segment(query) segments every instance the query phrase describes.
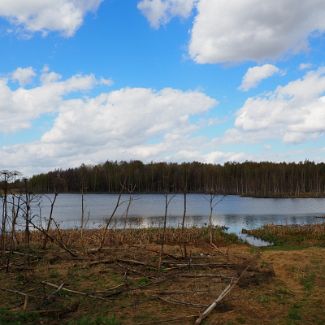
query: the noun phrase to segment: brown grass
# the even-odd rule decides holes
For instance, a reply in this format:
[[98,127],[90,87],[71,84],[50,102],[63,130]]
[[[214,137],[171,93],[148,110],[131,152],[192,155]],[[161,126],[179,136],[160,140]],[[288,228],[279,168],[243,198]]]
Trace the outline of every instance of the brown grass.
[[[325,324],[324,306],[325,302],[325,249],[313,248],[294,251],[253,251],[246,245],[234,243],[226,236],[219,238],[217,248],[210,246],[208,233],[201,230],[191,229],[181,239],[179,230],[169,229],[162,270],[158,270],[160,236],[158,231],[149,229],[136,231],[110,231],[103,250],[98,252],[90,249],[98,246],[100,230],[85,231],[83,243],[79,231],[53,231],[50,236],[57,236],[78,253],[78,258],[73,258],[51,241],[46,251],[39,249],[43,236],[37,232],[32,232],[30,249],[22,245],[22,234],[17,234],[20,244],[16,247],[16,251],[30,255],[13,254],[8,273],[5,268],[8,254],[1,256],[0,273],[0,288],[21,291],[30,295],[26,312],[23,311],[24,298],[12,292],[0,290],[0,324],[112,324],[165,324],[194,324],[195,317],[188,317],[199,313],[216,298],[229,282],[229,278],[237,276],[250,260],[251,266],[239,284],[208,318],[204,324],[224,324],[228,325],[247,324],[284,324]],[[61,291],[53,295],[55,289],[41,283],[44,281],[49,282],[89,294],[85,296]],[[178,243],[187,241],[187,259],[182,256],[184,247]],[[185,264],[186,268],[179,268],[174,264]],[[194,264],[209,264],[203,267]],[[105,299],[97,299],[90,296],[97,296]],[[132,263],[132,259],[141,263]],[[215,267],[222,263],[224,267]]]

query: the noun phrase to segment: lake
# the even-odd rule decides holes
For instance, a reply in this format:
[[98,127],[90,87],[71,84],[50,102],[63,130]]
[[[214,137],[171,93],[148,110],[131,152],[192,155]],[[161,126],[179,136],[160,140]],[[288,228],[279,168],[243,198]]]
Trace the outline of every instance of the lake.
[[[233,196],[225,196],[214,208],[212,221],[214,225],[227,227],[229,232],[234,233],[254,245],[262,246],[268,244],[264,242],[241,233],[242,228],[251,229],[260,227],[266,224],[276,224],[280,225],[293,224],[310,224],[323,222],[323,219],[317,217],[325,215],[325,198],[288,199],[256,198]],[[163,219],[165,206],[163,194],[141,194],[134,196],[134,200],[130,207],[127,228],[134,228],[162,227]],[[85,215],[88,220],[87,227],[92,228],[100,227],[110,215],[114,208],[118,196],[113,194],[88,194],[84,196]],[[53,215],[62,228],[72,228],[80,226],[81,206],[81,194],[60,194],[56,202]],[[195,194],[188,194],[187,199],[187,210],[186,227],[202,227],[208,225],[209,207],[209,195]],[[180,227],[183,213],[183,195],[177,194],[172,199],[168,209],[168,215],[167,226],[172,227]],[[128,195],[123,195],[121,201],[126,201],[119,208],[111,224],[111,228],[125,228],[125,212],[127,207]],[[42,196],[39,206],[33,206],[33,214],[39,214],[40,208],[43,218],[49,217],[50,201],[44,196]],[[216,201],[222,198],[218,197]]]

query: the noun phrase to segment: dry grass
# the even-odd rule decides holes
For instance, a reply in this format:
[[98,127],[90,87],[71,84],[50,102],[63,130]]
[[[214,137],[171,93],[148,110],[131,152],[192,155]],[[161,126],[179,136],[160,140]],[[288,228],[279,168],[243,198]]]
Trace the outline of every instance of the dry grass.
[[[73,258],[54,242],[50,242],[47,250],[40,249],[43,237],[39,232],[32,232],[30,248],[24,247],[22,243],[22,234],[18,234],[19,246],[15,247],[17,252],[30,255],[13,254],[8,272],[6,272],[7,253],[1,257],[0,274],[1,289],[21,291],[29,295],[26,311],[23,311],[24,296],[0,289],[0,324],[88,324],[92,325],[141,324],[194,324],[195,315],[199,315],[220,293],[229,282],[231,277],[235,277],[251,262],[249,270],[228,298],[224,300],[208,318],[204,324],[224,324],[228,325],[249,324],[255,325],[266,324],[294,325],[299,324],[325,324],[324,306],[325,302],[325,250],[321,248],[306,249],[294,251],[252,251],[247,245],[236,243],[217,229],[214,238],[219,240],[217,249],[208,244],[209,240],[208,231],[199,229],[186,230],[184,237],[180,237],[180,230],[168,229],[162,269],[158,270],[160,242],[161,238],[158,230],[109,231],[103,251],[90,250],[98,246],[101,230],[85,231],[83,241],[80,240],[80,230],[62,231],[52,231],[50,235],[63,241],[70,248],[77,252],[78,258]],[[56,289],[43,284],[45,281],[87,294],[87,296]],[[183,248],[183,241],[187,241],[187,257],[182,256]],[[181,267],[175,264],[186,265]]]

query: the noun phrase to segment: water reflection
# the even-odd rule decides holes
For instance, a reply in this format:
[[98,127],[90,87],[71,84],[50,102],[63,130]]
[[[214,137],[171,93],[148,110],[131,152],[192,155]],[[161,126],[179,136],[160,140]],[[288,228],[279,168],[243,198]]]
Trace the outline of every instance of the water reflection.
[[[325,220],[315,217],[325,215],[325,199],[268,199],[246,198],[235,196],[228,196],[216,206],[212,220],[214,226],[226,226],[229,232],[234,233],[253,244],[261,246],[265,243],[241,233],[242,229],[254,229],[267,224],[276,224],[280,225],[321,223]],[[159,195],[137,195],[137,199],[131,206],[127,223],[127,228],[139,228],[162,227],[164,210],[164,196]],[[117,195],[99,194],[85,195],[85,210],[88,217],[87,228],[93,228],[100,227],[113,210],[117,199]],[[74,228],[80,226],[81,206],[81,196],[77,194],[63,194],[58,196],[54,211],[54,217],[62,228]],[[209,205],[204,195],[192,194],[188,196],[186,227],[202,227],[208,225]],[[182,221],[183,207],[183,195],[176,195],[169,206],[167,227],[179,227]],[[125,228],[125,214],[126,204],[120,206],[110,226],[118,229]],[[41,203],[43,218],[48,216],[50,207],[48,199],[44,199]],[[39,206],[33,207],[34,213],[38,213]],[[127,200],[129,196],[125,196],[122,200]]]

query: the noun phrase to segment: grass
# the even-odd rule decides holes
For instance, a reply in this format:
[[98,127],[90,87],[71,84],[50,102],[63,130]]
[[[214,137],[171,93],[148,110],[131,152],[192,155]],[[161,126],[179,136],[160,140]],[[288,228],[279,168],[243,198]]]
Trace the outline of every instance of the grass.
[[38,319],[38,315],[36,314],[32,314],[27,312],[23,312],[17,311],[13,312],[3,308],[0,308],[0,324],[15,325],[31,325],[35,323]]
[[315,285],[315,281],[316,277],[315,273],[310,273],[306,275],[303,275],[300,280],[301,285],[304,287],[305,291],[309,292],[313,289]]
[[273,244],[273,249],[276,249],[278,247],[285,247],[293,250],[299,248],[305,248],[313,246],[325,247],[325,222],[324,224],[304,225],[289,225],[285,226],[275,225],[266,225],[258,229],[250,230],[245,230],[245,233],[269,242]]
[[289,308],[288,317],[289,321],[300,321],[302,319],[301,314],[301,310],[300,312],[301,306],[299,304],[295,304]]
[[[247,282],[245,286],[238,285],[225,300],[206,320],[204,324],[296,325],[300,324],[315,325],[325,324],[325,249],[317,245],[306,249],[302,244],[294,241],[292,237],[293,229],[266,228],[263,233],[271,232],[273,237],[282,239],[282,245],[274,249],[252,249],[238,240],[234,235],[229,235],[220,228],[213,229],[213,236],[217,249],[209,245],[209,230],[193,228],[184,231],[183,237],[180,229],[167,229],[164,261],[166,262],[161,270],[151,268],[158,265],[161,237],[161,230],[154,229],[125,231],[115,230],[109,231],[104,250],[97,252],[87,252],[82,249],[79,230],[61,231],[60,235],[68,247],[78,251],[78,258],[72,258],[53,242],[49,242],[47,251],[41,250],[42,235],[33,232],[30,249],[20,245],[16,250],[39,256],[39,259],[29,259],[18,254],[12,257],[9,273],[0,270],[0,287],[31,293],[26,313],[22,309],[24,297],[0,290],[0,324],[21,324],[106,325],[150,323],[157,323],[180,316],[197,315],[204,309],[168,302],[169,300],[198,304],[209,305],[225,287],[228,282],[212,277],[211,273],[227,277],[237,277],[244,264],[254,257],[254,266],[247,273],[243,280]],[[59,285],[63,283],[65,287],[90,294],[105,295],[106,291],[120,285],[131,290],[114,295],[105,300],[93,299],[89,296],[82,296],[63,291],[58,292],[52,300],[44,302],[44,298],[55,292],[55,288],[42,285],[42,280]],[[185,242],[187,246],[187,253],[192,259],[191,263],[231,263],[239,266],[235,269],[210,267],[206,269],[187,267],[183,269],[175,269],[167,263],[189,262],[181,254]],[[98,247],[101,231],[89,230],[84,233],[84,246],[88,249]],[[272,267],[276,275],[257,281],[256,275],[262,274]],[[117,259],[144,262],[144,265],[127,264],[120,261],[109,263]],[[193,319],[186,319],[178,324],[193,324]],[[108,263],[88,265],[98,261],[108,261]],[[156,279],[167,278],[161,283],[155,283]],[[21,265],[28,265],[28,269],[20,269]],[[284,241],[285,233],[290,234],[288,239]],[[206,273],[209,277],[196,277]],[[55,311],[48,314],[39,311]],[[53,231],[51,235],[56,236],[57,232]],[[312,231],[317,234],[319,228]],[[165,300],[157,299],[158,295]]]

